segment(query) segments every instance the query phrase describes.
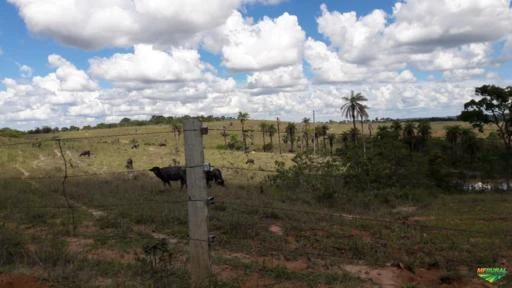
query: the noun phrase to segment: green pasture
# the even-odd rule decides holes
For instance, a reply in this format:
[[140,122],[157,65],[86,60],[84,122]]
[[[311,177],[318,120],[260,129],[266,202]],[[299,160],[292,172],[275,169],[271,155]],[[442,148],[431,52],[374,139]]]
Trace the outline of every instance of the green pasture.
[[[276,170],[275,161],[283,161],[287,167],[292,165],[293,153],[278,153],[277,136],[273,139],[274,153],[261,152],[262,138],[258,126],[261,121],[247,121],[246,129],[255,129],[251,153],[216,149],[225,142],[219,129],[241,130],[240,121],[207,122],[210,131],[204,138],[205,160],[222,169],[227,187],[214,186],[208,191],[217,201],[209,210],[209,228],[218,238],[211,248],[215,287],[246,287],[248,279],[255,276],[281,287],[374,287],[372,282],[347,273],[342,267],[347,264],[383,267],[400,265],[409,270],[429,269],[439,274],[432,284],[412,287],[438,287],[447,280],[462,286],[476,279],[476,267],[496,267],[502,259],[512,263],[512,236],[508,230],[511,223],[512,195],[489,193],[441,194],[420,203],[406,201],[378,207],[349,207],[336,198],[331,204],[317,201],[320,191],[301,192],[277,189],[269,179],[274,173],[259,170]],[[25,144],[0,147],[0,272],[28,272],[58,287],[188,287],[187,258],[188,238],[186,191],[180,191],[176,181],[167,189],[148,169],[154,166],[167,166],[175,161],[184,164],[183,134],[178,139],[167,126],[150,126],[87,130],[5,139],[1,143],[41,142],[41,147]],[[51,138],[71,139],[61,141],[68,174],[63,191],[64,164],[58,143]],[[442,137],[444,126],[457,123],[432,123],[434,137]],[[310,265],[300,271],[285,266],[295,261],[306,261]],[[330,133],[340,133],[351,128],[351,124],[333,124]],[[127,158],[133,158],[134,172],[124,168]],[[169,237],[169,243],[158,247],[159,235]],[[90,150],[93,154],[90,158],[78,156],[82,150]],[[248,158],[255,159],[255,165],[245,163]],[[131,143],[139,143],[139,149],[131,149]]]

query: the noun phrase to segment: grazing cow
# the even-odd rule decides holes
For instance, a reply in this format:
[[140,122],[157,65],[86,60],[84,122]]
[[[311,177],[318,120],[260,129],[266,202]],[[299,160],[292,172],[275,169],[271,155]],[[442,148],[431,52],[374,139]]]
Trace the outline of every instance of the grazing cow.
[[248,158],[246,162],[246,164],[255,164],[255,160],[251,158]]
[[136,143],[132,145],[131,148],[132,149],[138,149],[139,148],[139,144],[137,143]]
[[213,169],[205,171],[205,176],[208,188],[209,187],[211,187],[210,181],[215,181],[216,184],[222,186],[224,186],[224,182],[225,182],[222,176],[221,170],[217,168],[213,168]]
[[159,143],[158,146],[163,147],[167,146],[167,144],[165,143]]
[[86,150],[82,151],[79,155],[79,157],[85,156],[90,157],[91,155],[91,154],[90,150]]
[[183,188],[186,183],[186,169],[180,166],[172,166],[170,167],[154,167],[148,170],[154,173],[164,184],[164,186],[166,185],[171,186],[170,181],[180,181],[181,183],[181,189],[184,189]]
[[133,168],[133,160],[130,158],[128,158],[126,162],[125,168],[126,167],[128,169],[132,170]]

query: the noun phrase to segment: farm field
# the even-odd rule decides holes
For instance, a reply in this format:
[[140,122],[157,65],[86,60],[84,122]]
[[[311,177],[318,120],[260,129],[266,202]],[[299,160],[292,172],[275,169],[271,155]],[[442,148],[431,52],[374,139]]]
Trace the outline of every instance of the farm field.
[[[253,151],[247,155],[242,152],[216,149],[225,143],[221,133],[223,126],[239,136],[241,127],[239,121],[207,122],[210,132],[204,136],[205,160],[222,170],[227,187],[213,185],[209,192],[217,201],[209,210],[209,230],[218,237],[211,247],[212,287],[491,287],[475,275],[478,267],[508,266],[512,261],[512,237],[511,228],[512,195],[503,193],[441,194],[423,203],[403,202],[386,206],[345,205],[340,198],[330,203],[318,202],[314,189],[308,193],[279,189],[274,186],[271,177],[276,169],[275,161],[281,161],[287,167],[293,165],[293,153],[278,153],[277,136],[274,140],[274,153],[262,152],[262,134],[257,132],[260,121],[248,121],[245,129],[254,129]],[[74,131],[1,140],[0,153],[0,248],[0,272],[35,277],[42,287],[190,287],[187,269],[188,237],[186,191],[180,191],[177,181],[168,189],[148,169],[154,166],[166,166],[174,162],[184,164],[183,136],[176,137],[166,125]],[[433,122],[432,137],[444,137],[444,126],[462,124],[457,122]],[[332,124],[329,133],[341,133],[350,129],[351,124]],[[134,169],[129,172],[124,166],[128,157],[133,159]],[[78,157],[82,150],[91,150],[91,157]],[[52,137],[62,138],[61,147]],[[135,142],[140,144],[139,149],[130,149]],[[245,164],[248,158],[254,159],[255,164]],[[40,141],[40,147],[31,145]],[[61,148],[66,162],[64,167]],[[65,173],[69,176],[63,183]]]

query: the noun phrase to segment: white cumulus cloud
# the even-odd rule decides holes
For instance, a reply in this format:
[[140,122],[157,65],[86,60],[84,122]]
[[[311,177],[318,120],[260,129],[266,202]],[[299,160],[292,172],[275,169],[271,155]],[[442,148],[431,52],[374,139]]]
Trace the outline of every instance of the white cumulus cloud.
[[234,11],[225,24],[208,35],[204,41],[204,47],[213,52],[221,52],[223,59],[222,64],[229,69],[236,70],[253,71],[274,69],[281,66],[285,66],[297,64],[302,61],[303,45],[305,37],[305,33],[299,25],[297,17],[286,13],[274,19],[265,17],[257,23],[252,23],[252,19],[245,19],[238,11]]
[[173,48],[169,53],[155,49],[150,45],[135,45],[133,53],[122,54],[118,53],[109,58],[95,58],[90,60],[90,65],[89,72],[93,75],[97,77],[115,82],[138,82],[185,81],[198,80],[202,75],[205,65],[201,63],[199,53],[195,50],[177,48]]
[[49,36],[69,45],[89,49],[97,49],[107,47],[128,47],[138,43],[169,44],[176,44],[188,42],[199,33],[221,25],[241,3],[240,0],[209,0],[207,6],[203,0],[112,0],[106,1],[72,0],[51,1],[45,0],[7,0],[17,7],[22,18],[30,31],[36,34]]

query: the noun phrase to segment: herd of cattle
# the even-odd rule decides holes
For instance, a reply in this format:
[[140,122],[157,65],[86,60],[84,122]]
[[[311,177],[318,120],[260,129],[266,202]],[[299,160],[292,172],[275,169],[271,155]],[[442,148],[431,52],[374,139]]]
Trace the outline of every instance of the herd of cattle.
[[[186,168],[182,166],[177,165],[177,161],[173,159],[175,166],[159,167],[154,167],[148,170],[152,172],[163,182],[164,185],[171,187],[171,181],[179,181],[181,184],[181,190],[186,184]],[[211,187],[211,182],[213,181],[220,186],[224,186],[225,181],[224,181],[221,170],[217,168],[211,168],[208,164],[204,170],[207,187]],[[90,157],[92,154],[90,150],[83,150],[79,155],[79,157]],[[133,169],[133,160],[128,157],[125,167],[130,170]],[[250,159],[249,163],[250,162],[254,163],[254,160]],[[138,144],[136,148],[132,147],[132,149],[138,149]]]

